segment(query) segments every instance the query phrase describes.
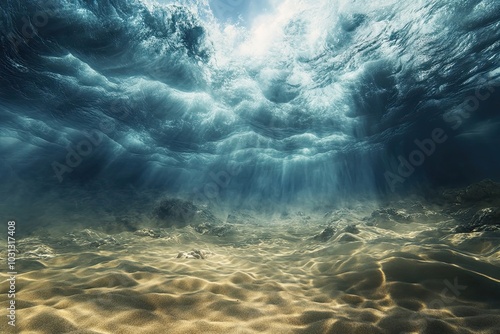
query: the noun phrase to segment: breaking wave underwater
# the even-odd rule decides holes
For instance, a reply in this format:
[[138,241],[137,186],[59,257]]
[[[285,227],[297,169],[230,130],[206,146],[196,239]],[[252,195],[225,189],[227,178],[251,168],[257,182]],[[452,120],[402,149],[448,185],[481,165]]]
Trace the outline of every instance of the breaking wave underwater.
[[254,333],[497,334],[500,321],[500,96],[500,1],[496,0],[316,0],[268,0],[269,10],[236,22],[234,14],[214,13],[213,3],[262,3],[266,1],[179,0],[176,4],[134,0],[13,0],[0,2],[0,173],[0,216],[5,227],[0,243],[0,260],[11,268],[0,273],[0,304],[7,309],[0,331],[44,334],[69,333],[109,334]]
[[[6,181],[2,190],[15,204],[22,198],[80,198],[104,191],[109,201],[127,191],[133,195],[155,190],[172,196],[257,207],[266,203],[335,203],[352,195],[363,196],[449,185],[466,184],[486,177],[499,178],[500,158],[498,151],[500,129],[499,98],[500,2],[492,0],[386,1],[381,4],[364,1],[285,1],[255,19],[251,27],[215,20],[207,1],[186,1],[184,5],[114,0],[98,1],[45,1],[10,1],[1,4],[2,53],[0,57],[1,172]],[[415,141],[431,138],[435,128],[441,128],[448,140],[435,146],[439,154],[430,155],[409,177],[398,177],[399,155],[407,159],[416,146]],[[477,102],[473,114],[460,111]],[[475,92],[485,99],[467,100]],[[397,176],[388,182],[387,170]]]

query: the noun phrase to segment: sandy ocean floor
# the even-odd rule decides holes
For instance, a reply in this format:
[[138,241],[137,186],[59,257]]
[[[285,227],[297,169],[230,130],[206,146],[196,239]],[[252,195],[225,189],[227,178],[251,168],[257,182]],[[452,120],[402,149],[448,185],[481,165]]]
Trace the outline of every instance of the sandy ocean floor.
[[[0,333],[66,333],[289,333],[500,333],[500,232],[449,233],[448,218],[424,207],[410,221],[400,222],[393,219],[365,219],[372,212],[366,207],[353,207],[318,216],[296,213],[264,221],[233,222],[230,233],[201,234],[190,226],[182,228],[163,228],[107,234],[97,229],[76,229],[60,235],[48,229],[18,240],[18,274],[16,283],[17,325],[14,331],[5,318],[0,323]],[[5,272],[0,275],[3,281],[0,302],[5,311],[7,286]],[[326,229],[332,220],[332,229]]]

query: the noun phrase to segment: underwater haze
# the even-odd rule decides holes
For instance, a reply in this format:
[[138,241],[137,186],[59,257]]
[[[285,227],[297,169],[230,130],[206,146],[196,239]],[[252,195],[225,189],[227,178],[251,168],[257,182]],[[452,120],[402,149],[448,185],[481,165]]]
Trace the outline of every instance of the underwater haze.
[[496,0],[57,0],[9,0],[0,2],[0,205],[2,262],[10,267],[0,272],[0,305],[8,314],[0,322],[1,333],[59,334],[168,333],[395,333],[499,334],[500,307],[500,1]]
[[[378,195],[446,185],[463,185],[483,178],[499,178],[499,66],[500,4],[496,1],[289,1],[259,2],[265,9],[252,9],[242,1],[219,2],[187,1],[182,5],[135,1],[50,1],[12,1],[2,4],[2,51],[0,65],[1,157],[2,188],[39,199],[50,193],[63,194],[62,202],[72,196],[72,191],[120,193],[126,186],[134,194],[153,189],[175,197],[252,207],[270,203],[303,205],[335,203],[353,195]],[[439,143],[432,140],[435,129],[438,133]],[[423,142],[423,152],[414,141]],[[425,154],[411,156],[415,149]]]

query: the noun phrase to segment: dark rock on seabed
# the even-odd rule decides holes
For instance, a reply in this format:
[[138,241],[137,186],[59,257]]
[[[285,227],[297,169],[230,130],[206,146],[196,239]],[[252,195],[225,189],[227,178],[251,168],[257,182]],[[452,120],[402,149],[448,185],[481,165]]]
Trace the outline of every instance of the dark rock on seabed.
[[454,218],[458,225],[452,231],[456,233],[464,233],[500,230],[500,183],[487,179],[476,183],[472,184],[465,188],[446,190],[442,192],[441,199],[445,208],[444,211]]
[[360,232],[360,231],[355,224],[350,224],[352,225],[349,225],[344,228],[344,232],[345,232],[353,234],[359,234]]
[[441,194],[443,198],[449,203],[476,204],[481,201],[486,202],[500,200],[500,183],[495,182],[490,179],[486,179],[479,182],[472,184],[465,188],[459,189],[444,190]]
[[216,224],[208,223],[202,223],[194,226],[195,231],[201,234],[211,235],[221,237],[226,236],[234,232],[234,230],[232,226],[228,224],[214,225]]
[[478,232],[485,231],[493,231],[500,230],[500,208],[490,207],[487,208],[479,209],[468,222],[456,227],[453,232],[460,233]]
[[189,201],[175,198],[168,198],[160,201],[153,211],[153,217],[160,221],[163,227],[183,227],[189,225],[196,225],[202,223],[220,224],[222,222],[217,218],[206,208],[196,205]]
[[335,229],[331,226],[326,227],[321,233],[313,237],[314,240],[322,241],[325,242],[329,240],[334,234],[335,233]]
[[179,252],[177,256],[177,258],[196,259],[205,259],[212,255],[214,255],[214,253],[210,251],[198,249],[195,249],[189,252]]
[[407,214],[405,210],[400,209],[400,210],[394,209],[396,208],[384,208],[376,210],[371,214],[370,220],[375,221],[375,222],[381,220],[390,220],[401,223],[408,222],[412,221],[411,220],[411,215]]
[[144,228],[134,232],[135,235],[154,238],[159,238],[161,237],[161,233],[159,231],[151,229],[145,228]]

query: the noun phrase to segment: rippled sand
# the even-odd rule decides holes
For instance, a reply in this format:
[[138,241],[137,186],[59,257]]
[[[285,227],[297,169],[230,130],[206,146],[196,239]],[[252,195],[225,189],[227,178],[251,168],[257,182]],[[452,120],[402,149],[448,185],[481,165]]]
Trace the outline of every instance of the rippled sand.
[[[45,236],[25,238],[19,242],[17,289],[17,333],[152,333],[473,333],[500,333],[500,236],[498,232],[455,234],[441,232],[428,222],[369,226],[353,213],[347,211],[339,221],[335,235],[326,242],[311,239],[326,227],[317,217],[266,221],[257,225],[234,225],[235,235],[221,237],[198,234],[191,227],[158,230],[159,237],[142,236],[129,232],[112,235],[115,244],[104,244],[98,247],[72,245],[67,237]],[[193,248],[214,252],[205,259],[176,258],[180,252],[190,252]],[[354,235],[343,233],[343,225],[358,222],[359,234]],[[14,333],[4,317],[0,324],[1,333]],[[1,303],[6,306],[6,284],[2,284]],[[78,232],[94,236],[92,229]]]

